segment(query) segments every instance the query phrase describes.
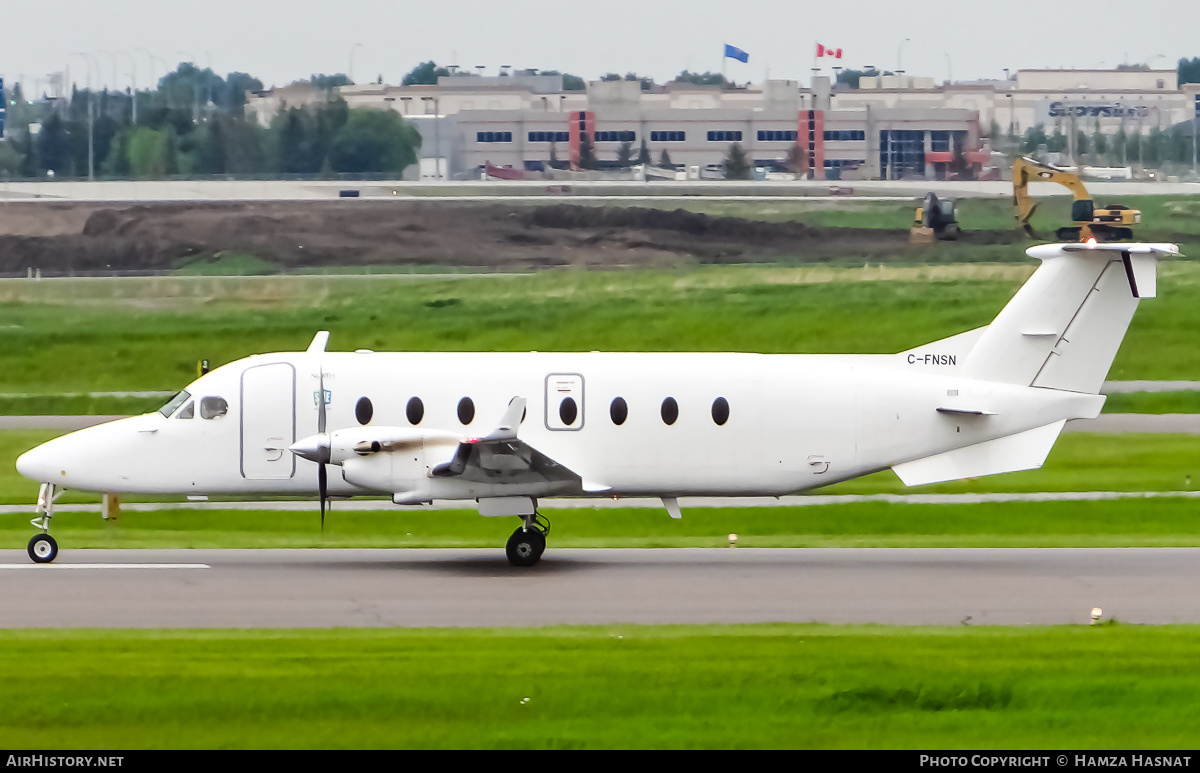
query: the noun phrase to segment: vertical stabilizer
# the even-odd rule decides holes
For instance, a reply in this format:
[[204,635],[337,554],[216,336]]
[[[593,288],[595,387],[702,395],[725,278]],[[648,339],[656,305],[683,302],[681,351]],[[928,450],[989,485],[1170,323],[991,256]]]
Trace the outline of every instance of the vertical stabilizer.
[[1159,255],[1178,254],[1174,244],[1044,244],[1027,250],[1027,254],[1044,262],[984,332],[966,357],[963,376],[1006,383],[1098,394],[1141,297],[1155,297],[1155,266]]

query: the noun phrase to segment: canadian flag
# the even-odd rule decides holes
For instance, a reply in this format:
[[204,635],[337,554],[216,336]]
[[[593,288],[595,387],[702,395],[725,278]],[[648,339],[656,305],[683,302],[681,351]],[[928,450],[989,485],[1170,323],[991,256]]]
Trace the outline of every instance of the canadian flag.
[[817,45],[816,57],[832,57],[836,59],[842,58],[843,50],[840,48],[827,47],[819,43]]

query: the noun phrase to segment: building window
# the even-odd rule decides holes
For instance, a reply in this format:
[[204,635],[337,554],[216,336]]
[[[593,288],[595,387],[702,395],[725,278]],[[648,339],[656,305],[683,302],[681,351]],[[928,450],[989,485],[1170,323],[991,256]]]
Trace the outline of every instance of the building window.
[[680,142],[685,141],[686,136],[686,132],[682,131],[651,131],[651,141],[658,142]]
[[486,132],[477,132],[477,143],[508,143],[512,142],[512,132],[495,132],[490,131]]
[[564,132],[532,131],[528,133],[528,142],[569,142],[569,132],[563,131]]
[[596,142],[630,142],[635,141],[636,136],[634,131],[598,131],[593,135]]
[[738,142],[742,141],[742,131],[709,131],[707,134],[707,140],[711,142]]
[[798,131],[766,130],[761,130],[757,132],[757,139],[760,141],[768,141],[772,142],[779,141],[796,141],[798,135]]
[[823,135],[824,141],[860,141],[865,140],[865,131],[857,130],[826,130]]

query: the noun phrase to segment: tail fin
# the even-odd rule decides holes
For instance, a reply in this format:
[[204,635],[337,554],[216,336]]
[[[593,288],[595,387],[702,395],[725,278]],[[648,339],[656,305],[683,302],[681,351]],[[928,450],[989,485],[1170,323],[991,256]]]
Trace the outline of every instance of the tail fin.
[[1026,253],[1044,262],[983,333],[967,355],[962,374],[975,379],[1098,394],[1140,299],[1156,295],[1156,262],[1159,256],[1179,253],[1174,244],[1087,244],[1045,244],[1028,249]]

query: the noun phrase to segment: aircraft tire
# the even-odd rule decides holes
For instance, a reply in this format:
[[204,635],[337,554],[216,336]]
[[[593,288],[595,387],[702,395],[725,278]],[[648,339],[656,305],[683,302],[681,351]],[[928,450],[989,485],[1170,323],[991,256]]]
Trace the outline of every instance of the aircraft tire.
[[527,567],[535,565],[540,559],[545,549],[545,535],[536,529],[518,528],[509,538],[506,548],[506,556],[512,566]]
[[58,546],[56,540],[48,534],[43,533],[36,535],[30,540],[27,550],[29,557],[36,563],[50,563],[56,558],[58,551]]

